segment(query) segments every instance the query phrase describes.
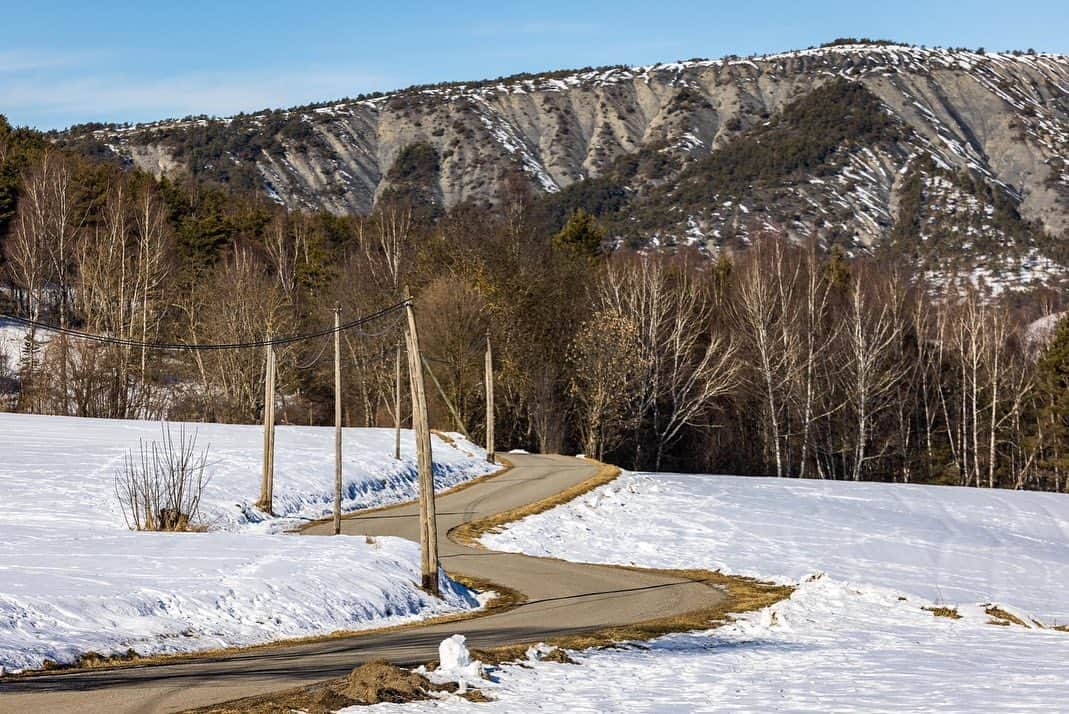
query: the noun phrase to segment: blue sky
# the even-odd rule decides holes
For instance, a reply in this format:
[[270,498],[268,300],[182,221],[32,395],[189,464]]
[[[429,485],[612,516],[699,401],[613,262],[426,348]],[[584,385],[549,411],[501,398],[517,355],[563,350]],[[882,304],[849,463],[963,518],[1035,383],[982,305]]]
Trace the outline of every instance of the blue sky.
[[271,107],[281,107],[428,82],[488,78],[517,72],[609,64],[642,64],[686,58],[770,52],[809,46],[841,36],[871,36],[921,44],[1068,52],[1069,0],[972,1],[808,2],[803,0],[591,2],[548,0],[532,3],[496,1],[418,3],[396,0],[373,2],[242,2],[187,0],[165,3],[2,0],[3,42],[0,46],[0,111],[16,124],[55,129],[83,121],[141,121],[190,114],[222,115]]

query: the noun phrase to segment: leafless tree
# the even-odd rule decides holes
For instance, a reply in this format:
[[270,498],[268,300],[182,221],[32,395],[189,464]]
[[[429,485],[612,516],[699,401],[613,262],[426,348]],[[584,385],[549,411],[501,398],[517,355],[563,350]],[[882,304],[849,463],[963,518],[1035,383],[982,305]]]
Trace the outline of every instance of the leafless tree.
[[[206,287],[194,291],[182,306],[187,322],[187,338],[190,343],[253,341],[289,333],[294,323],[292,307],[267,270],[264,262],[249,249],[239,247],[209,277]],[[262,400],[265,367],[260,350],[222,350],[207,352],[193,352],[202,381],[205,411],[204,418],[232,421],[256,419]],[[279,380],[283,381],[284,350],[279,351]]]
[[640,256],[609,266],[599,300],[603,311],[620,315],[637,327],[640,349],[636,357],[645,370],[637,385],[639,414],[648,421],[654,440],[654,467],[659,468],[668,449],[678,441],[684,427],[697,425],[717,399],[733,389],[738,379],[739,365],[732,342],[714,329],[713,308],[709,293],[695,278],[694,272],[686,259],[671,265],[661,258]]
[[570,362],[572,370],[571,393],[575,401],[580,439],[584,453],[599,460],[618,445],[626,432],[640,417],[636,409],[636,395],[642,393],[640,382],[648,373],[647,356],[640,341],[638,327],[627,317],[611,310],[601,310],[593,315],[579,330],[570,350]]
[[795,302],[786,293],[795,290],[794,276],[786,277],[790,270],[785,249],[779,239],[769,238],[759,241],[738,271],[736,293],[732,305],[734,321],[753,360],[750,379],[761,395],[767,443],[771,446],[776,475],[781,477],[787,475],[788,465],[784,457],[786,411],[789,403],[790,388],[797,378],[798,358],[800,354],[798,332],[783,327],[796,322]]
[[[795,324],[802,332],[800,343],[805,347],[801,365],[797,373],[799,378],[801,434],[798,463],[798,477],[805,478],[808,474],[808,467],[813,448],[812,441],[815,422],[827,416],[827,412],[821,413],[818,391],[819,370],[822,362],[828,359],[828,352],[836,340],[839,322],[829,325],[828,317],[831,285],[826,278],[818,253],[817,239],[814,235],[807,243],[805,262],[804,301],[801,319]],[[823,471],[818,468],[818,475],[823,475]],[[788,314],[794,312],[787,309]]]
[[443,276],[432,281],[419,295],[421,344],[436,379],[445,393],[443,397],[456,420],[458,430],[467,433],[483,413],[484,403],[481,397],[483,386],[483,359],[486,332],[489,327],[486,303],[482,295],[474,288],[458,278]]
[[846,394],[854,427],[852,457],[850,476],[855,481],[860,480],[866,463],[875,456],[882,456],[882,450],[875,455],[870,452],[875,420],[891,403],[894,388],[904,375],[904,365],[894,359],[896,342],[900,339],[903,325],[900,319],[901,311],[897,302],[901,298],[892,288],[894,280],[884,285],[875,285],[871,274],[860,272],[852,279],[843,345],[843,374]]
[[197,433],[188,434],[183,426],[179,426],[177,442],[169,424],[162,424],[160,441],[141,442],[137,454],[132,451],[126,453],[122,470],[115,475],[115,492],[128,527],[134,530],[167,531],[183,531],[195,526],[204,490],[210,481],[208,455],[209,449],[197,450]]

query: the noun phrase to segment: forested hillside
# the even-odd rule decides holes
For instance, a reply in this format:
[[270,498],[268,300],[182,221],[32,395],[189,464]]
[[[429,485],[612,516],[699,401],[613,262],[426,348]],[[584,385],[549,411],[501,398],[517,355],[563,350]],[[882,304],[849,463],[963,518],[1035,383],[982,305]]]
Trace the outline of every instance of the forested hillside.
[[[440,387],[431,394],[434,426],[481,436],[483,347],[488,332],[495,347],[499,444],[550,451],[579,450],[630,466],[699,471],[948,483],[1065,490],[1069,324],[1040,336],[1030,323],[1057,324],[1066,179],[1057,158],[1067,134],[1063,58],[849,45],[765,58],[528,77],[487,84],[426,88],[306,110],[128,128],[89,127],[49,136],[0,123],[0,312],[127,339],[195,344],[254,340],[326,327],[336,303],[348,319],[397,302],[407,285],[415,296],[426,361]],[[253,422],[262,416],[264,361],[262,351],[158,352],[81,342],[4,320],[0,327],[0,384],[6,409],[57,414]],[[393,424],[396,333],[371,330],[343,341],[344,422],[353,426]],[[332,350],[322,340],[280,350],[280,418],[291,423],[328,423],[333,417]],[[358,190],[331,173],[314,186],[296,183],[300,166],[359,175],[321,152],[363,121],[379,147],[360,160],[376,179]],[[524,110],[541,144],[514,130]],[[1012,142],[997,126],[1016,121]],[[477,153],[494,161],[463,163]]]

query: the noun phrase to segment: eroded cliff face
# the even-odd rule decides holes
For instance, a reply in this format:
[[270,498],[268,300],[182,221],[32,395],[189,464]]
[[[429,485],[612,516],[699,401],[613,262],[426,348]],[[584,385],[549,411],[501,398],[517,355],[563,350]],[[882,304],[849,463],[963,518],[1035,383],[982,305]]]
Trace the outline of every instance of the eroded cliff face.
[[[1022,217],[1057,237],[1069,230],[1069,58],[1063,56],[990,54],[899,46],[847,45],[748,59],[699,60],[637,68],[617,68],[407,90],[371,99],[344,101],[328,106],[239,116],[231,119],[165,122],[97,132],[93,136],[140,167],[158,174],[244,171],[271,196],[290,207],[318,207],[338,213],[367,213],[391,183],[391,170],[406,147],[418,144],[433,147],[438,159],[431,182],[445,207],[469,199],[497,201],[506,176],[520,170],[539,191],[557,192],[579,181],[609,175],[623,156],[655,152],[668,166],[656,176],[630,176],[625,187],[636,196],[675,179],[689,166],[761,128],[794,102],[837,77],[862,84],[902,128],[896,141],[844,146],[825,171],[783,178],[793,200],[784,208],[781,193],[725,197],[712,186],[702,206],[684,207],[661,226],[643,228],[656,243],[685,241],[713,247],[729,239],[746,241],[756,230],[777,230],[800,235],[832,229],[861,247],[887,237],[898,219],[902,185],[920,157],[931,157],[939,172],[968,172],[1011,196]],[[940,189],[929,170],[926,197]]]

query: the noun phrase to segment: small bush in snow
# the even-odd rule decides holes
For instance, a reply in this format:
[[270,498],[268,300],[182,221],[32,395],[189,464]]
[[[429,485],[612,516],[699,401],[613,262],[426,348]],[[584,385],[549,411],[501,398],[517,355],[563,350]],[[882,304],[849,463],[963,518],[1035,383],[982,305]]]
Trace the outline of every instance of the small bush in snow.
[[137,454],[127,451],[122,469],[115,476],[115,490],[127,524],[131,529],[157,531],[183,531],[188,529],[197,516],[203,491],[211,477],[207,474],[208,450],[198,451],[196,446],[197,436],[195,431],[191,436],[180,425],[176,442],[169,425],[163,424],[161,441],[141,442]]

